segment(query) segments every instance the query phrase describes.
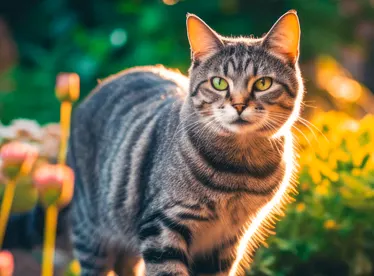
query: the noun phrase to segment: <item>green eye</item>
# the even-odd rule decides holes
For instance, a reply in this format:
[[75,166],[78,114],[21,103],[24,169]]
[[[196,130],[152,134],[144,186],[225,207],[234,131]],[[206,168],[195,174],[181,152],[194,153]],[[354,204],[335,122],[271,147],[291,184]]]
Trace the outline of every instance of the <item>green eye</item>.
[[213,77],[211,80],[212,85],[216,90],[223,91],[228,89],[228,82],[224,79],[220,77]]
[[254,83],[254,86],[255,90],[260,91],[264,91],[270,88],[272,84],[272,78],[268,77],[263,77],[259,79]]

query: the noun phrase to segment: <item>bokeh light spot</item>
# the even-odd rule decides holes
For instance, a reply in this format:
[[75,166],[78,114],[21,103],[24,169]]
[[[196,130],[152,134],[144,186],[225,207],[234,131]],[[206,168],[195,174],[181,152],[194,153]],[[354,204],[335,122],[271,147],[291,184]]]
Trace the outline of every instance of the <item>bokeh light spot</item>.
[[174,5],[178,3],[180,1],[178,0],[163,0],[163,3],[167,5]]
[[125,30],[121,28],[118,28],[114,30],[113,31],[110,35],[110,41],[112,45],[116,47],[120,47],[124,45],[127,41],[127,34]]

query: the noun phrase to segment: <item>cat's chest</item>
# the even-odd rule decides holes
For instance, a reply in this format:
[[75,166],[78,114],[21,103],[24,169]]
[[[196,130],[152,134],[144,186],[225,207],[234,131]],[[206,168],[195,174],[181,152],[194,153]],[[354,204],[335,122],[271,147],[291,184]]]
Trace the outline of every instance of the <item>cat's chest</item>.
[[267,202],[268,198],[262,197],[253,197],[249,196],[241,197],[232,196],[227,200],[218,205],[217,210],[217,218],[209,222],[194,225],[193,229],[193,242],[191,248],[191,254],[197,254],[209,251],[215,248],[219,248],[221,245],[236,239],[240,240],[240,236],[253,218],[253,214]]

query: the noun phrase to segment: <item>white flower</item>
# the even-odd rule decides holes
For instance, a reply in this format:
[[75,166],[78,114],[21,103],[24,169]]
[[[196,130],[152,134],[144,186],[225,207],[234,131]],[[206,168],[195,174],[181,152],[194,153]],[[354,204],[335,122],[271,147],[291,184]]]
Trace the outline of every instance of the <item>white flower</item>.
[[51,123],[46,125],[42,128],[43,138],[46,136],[52,136],[58,138],[56,139],[60,139],[61,132],[61,128],[60,124],[56,123]]
[[5,126],[0,123],[0,140],[4,139],[9,140],[15,139],[16,138],[16,134],[14,130],[10,127]]
[[27,119],[17,119],[12,121],[10,126],[9,126],[16,135],[16,137],[22,139],[26,138],[27,139],[39,141],[42,137],[42,130],[40,126],[36,121]]
[[46,157],[50,159],[56,159],[58,155],[60,143],[60,138],[61,132],[60,125],[56,123],[52,123],[43,127],[42,131],[41,148],[40,146],[41,151],[41,155]]

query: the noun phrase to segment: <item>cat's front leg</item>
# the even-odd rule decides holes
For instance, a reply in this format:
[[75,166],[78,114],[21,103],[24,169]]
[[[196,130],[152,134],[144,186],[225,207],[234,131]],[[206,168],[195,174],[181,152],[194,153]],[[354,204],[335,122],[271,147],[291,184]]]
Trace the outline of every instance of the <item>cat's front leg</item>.
[[152,219],[147,219],[140,225],[139,238],[141,241],[141,252],[145,263],[146,273],[147,276],[189,276],[189,267],[190,259],[188,251],[189,244],[191,240],[191,232],[186,226],[179,224],[166,216],[165,214],[160,216],[150,216]]

